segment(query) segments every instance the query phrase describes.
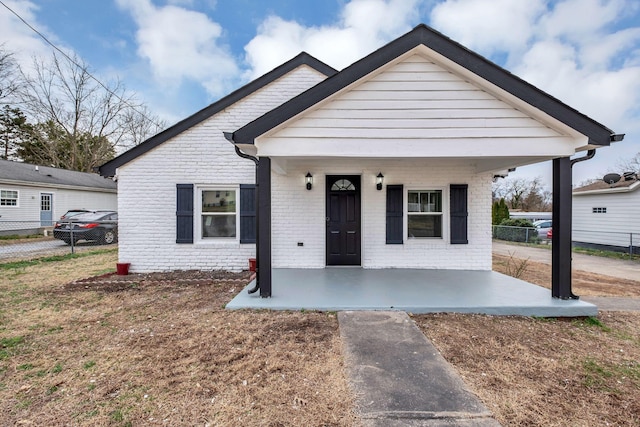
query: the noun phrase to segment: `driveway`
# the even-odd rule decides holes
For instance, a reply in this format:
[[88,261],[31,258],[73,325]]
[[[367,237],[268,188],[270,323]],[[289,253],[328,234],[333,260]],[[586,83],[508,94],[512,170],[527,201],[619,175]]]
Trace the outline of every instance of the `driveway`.
[[[572,253],[572,265],[574,270],[580,270],[629,280],[640,281],[640,263],[636,261],[615,259],[576,253]],[[513,244],[497,241],[493,241],[493,253],[507,256],[512,255],[516,258],[525,259],[529,259],[534,262],[538,262],[551,264],[551,248],[538,248]]]

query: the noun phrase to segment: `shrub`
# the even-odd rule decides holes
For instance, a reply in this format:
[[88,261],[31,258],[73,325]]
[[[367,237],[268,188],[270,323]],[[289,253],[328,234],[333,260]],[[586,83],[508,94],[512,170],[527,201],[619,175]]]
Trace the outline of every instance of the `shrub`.
[[535,243],[539,241],[537,230],[532,224],[530,220],[524,219],[506,219],[501,222],[499,226],[494,227],[494,233],[493,237],[497,239],[509,241]]
[[509,218],[509,210],[503,197],[500,200],[493,203],[492,210],[492,224],[497,225],[501,224],[501,222]]

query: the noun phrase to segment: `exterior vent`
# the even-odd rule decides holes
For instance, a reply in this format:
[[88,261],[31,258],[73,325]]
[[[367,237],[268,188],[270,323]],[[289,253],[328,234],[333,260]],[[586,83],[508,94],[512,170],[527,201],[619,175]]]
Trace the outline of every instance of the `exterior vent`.
[[637,176],[635,172],[625,172],[623,173],[624,181],[629,181],[637,179]]

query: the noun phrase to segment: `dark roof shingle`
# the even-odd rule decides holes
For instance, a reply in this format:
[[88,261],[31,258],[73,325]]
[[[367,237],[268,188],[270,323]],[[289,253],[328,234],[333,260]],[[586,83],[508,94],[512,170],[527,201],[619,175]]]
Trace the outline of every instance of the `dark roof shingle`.
[[99,189],[114,190],[118,187],[113,180],[104,178],[97,174],[74,171],[44,166],[38,166],[31,164],[16,161],[0,160],[0,182],[7,181],[13,181],[34,184],[41,184],[44,186],[62,186],[85,187],[89,189]]

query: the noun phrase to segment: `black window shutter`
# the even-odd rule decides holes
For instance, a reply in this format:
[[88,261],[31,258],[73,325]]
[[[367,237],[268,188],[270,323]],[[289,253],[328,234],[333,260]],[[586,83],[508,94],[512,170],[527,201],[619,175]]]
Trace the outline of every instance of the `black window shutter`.
[[467,202],[468,184],[450,184],[450,244],[468,244],[467,223],[468,211]]
[[256,227],[256,186],[252,184],[240,184],[240,243],[256,243],[257,228]]
[[193,207],[194,193],[194,188],[193,184],[177,184],[176,233],[176,243],[180,244],[193,243],[193,232],[194,226],[193,216],[194,205]]
[[386,190],[386,244],[403,244],[403,185],[387,185]]

